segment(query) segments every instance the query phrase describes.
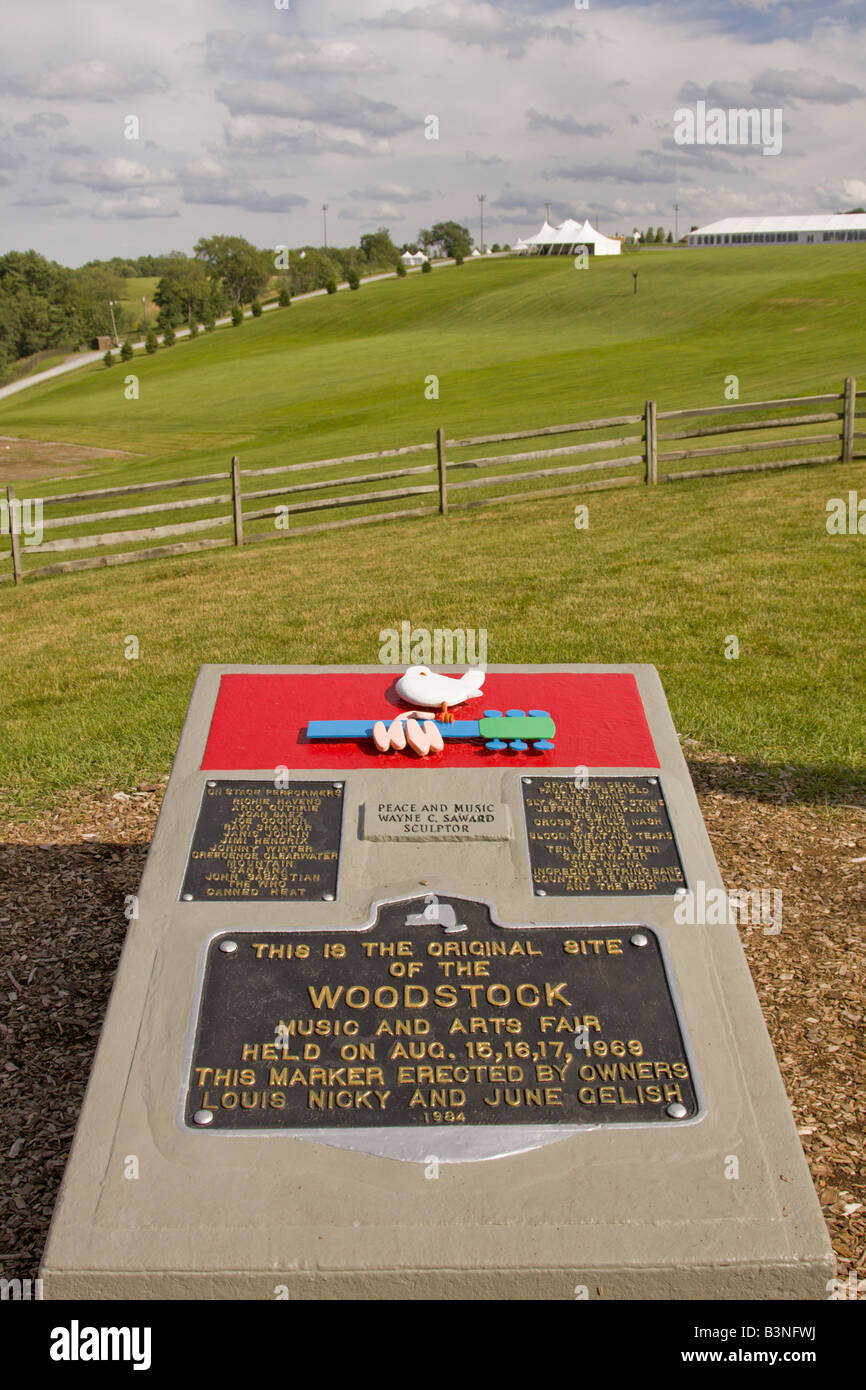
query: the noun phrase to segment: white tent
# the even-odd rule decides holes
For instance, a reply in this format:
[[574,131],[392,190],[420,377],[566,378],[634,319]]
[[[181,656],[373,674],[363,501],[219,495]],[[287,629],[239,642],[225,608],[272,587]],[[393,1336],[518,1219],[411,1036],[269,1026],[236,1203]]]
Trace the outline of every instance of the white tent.
[[591,226],[587,219],[582,225],[573,219],[567,219],[557,227],[552,227],[546,220],[536,235],[524,239],[520,247],[534,248],[538,254],[574,254],[579,247],[585,246],[591,255],[616,255],[621,253],[621,244],[618,240],[606,237]]
[[423,265],[429,258],[421,251],[414,253],[407,251],[401,254],[401,259],[404,265],[408,267],[413,267]]

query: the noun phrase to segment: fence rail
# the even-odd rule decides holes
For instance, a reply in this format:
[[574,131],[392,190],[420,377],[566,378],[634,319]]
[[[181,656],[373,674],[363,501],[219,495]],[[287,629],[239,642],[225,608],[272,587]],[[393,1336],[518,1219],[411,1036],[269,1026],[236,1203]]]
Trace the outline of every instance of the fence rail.
[[[10,571],[0,574],[0,583],[191,553],[198,550],[248,545],[403,518],[424,518],[459,510],[638,484],[649,485],[840,462],[866,457],[854,448],[866,435],[855,428],[858,393],[855,378],[846,378],[843,392],[665,411],[649,399],[640,413],[448,440],[440,427],[433,440],[322,460],[245,469],[234,456],[229,471],[55,495],[41,499],[38,545],[22,523],[33,499],[19,500],[10,485],[1,504],[4,535],[10,536],[10,549],[0,551],[0,563],[11,561]],[[73,534],[68,532],[137,517],[228,508],[215,514],[142,527]],[[521,451],[459,455],[507,442],[604,432],[604,437]],[[103,502],[214,484],[229,489],[205,495],[103,509]],[[670,471],[670,463],[781,452],[794,455]],[[119,546],[141,547],[24,568],[23,559],[56,553],[111,550]],[[296,526],[292,519],[339,509],[349,510],[348,517]],[[392,459],[400,466],[359,473],[346,472],[352,465]],[[399,501],[429,500],[427,505],[389,510],[366,510]],[[737,436],[753,431],[783,431],[782,437],[737,440]],[[790,434],[816,425],[837,425],[830,432]],[[197,539],[153,546],[146,543],[194,534]],[[669,446],[702,438],[715,443],[686,448]],[[57,509],[81,505],[98,509],[56,515]],[[456,494],[489,489],[493,494],[455,500]],[[601,452],[605,457],[565,463],[565,458]],[[546,462],[551,465],[515,472],[515,465]],[[253,479],[274,479],[275,486],[249,487]],[[266,507],[250,508],[252,502],[286,498]],[[524,481],[544,484],[530,490],[513,490]],[[609,433],[640,424],[640,433]],[[425,462],[402,462],[424,453],[432,456]],[[833,444],[833,452],[800,453]],[[396,487],[372,488],[399,480],[413,480]],[[43,532],[66,531],[61,537],[44,539]],[[712,416],[720,423],[690,425]],[[743,419],[767,410],[769,417]],[[603,471],[612,477],[587,478]],[[320,476],[341,469],[339,476]],[[638,446],[641,452],[619,452]]]

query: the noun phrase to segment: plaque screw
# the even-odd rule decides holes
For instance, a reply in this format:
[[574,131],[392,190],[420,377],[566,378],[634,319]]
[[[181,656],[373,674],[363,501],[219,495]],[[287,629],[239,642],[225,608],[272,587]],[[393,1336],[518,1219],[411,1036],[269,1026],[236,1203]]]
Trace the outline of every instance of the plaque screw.
[[214,788],[218,785],[215,780],[208,780],[206,784],[209,788]]
[[343,789],[343,782],[333,782],[332,785],[335,789]]
[[649,943],[649,938],[643,933],[637,932],[630,937],[630,944],[636,947],[646,947]]
[[684,887],[680,887],[675,890],[674,897],[677,899],[681,899],[687,897],[687,889]]
[[649,784],[653,785],[657,785],[658,779],[654,777],[647,778]]
[[330,902],[334,901],[334,894],[327,893],[322,895],[322,900]]
[[238,948],[237,942],[233,940],[223,940],[219,945],[219,950],[228,955],[232,955],[237,952]]
[[536,896],[543,897],[547,897],[546,890],[540,889],[536,889]]
[[523,777],[522,780],[524,784],[531,784],[532,781],[531,777]]
[[193,895],[190,893],[184,893],[182,896],[182,900],[188,902],[193,901]]
[[193,1120],[196,1125],[203,1126],[210,1125],[213,1121],[213,1112],[206,1110],[197,1110],[193,1116]]
[[685,1105],[679,1102],[674,1102],[666,1107],[666,1113],[671,1117],[675,1119],[685,1119],[688,1113]]

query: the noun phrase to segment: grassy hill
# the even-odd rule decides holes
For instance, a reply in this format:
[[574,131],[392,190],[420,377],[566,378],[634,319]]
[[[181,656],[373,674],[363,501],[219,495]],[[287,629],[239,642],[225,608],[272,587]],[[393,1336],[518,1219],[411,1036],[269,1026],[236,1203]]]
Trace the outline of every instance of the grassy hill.
[[[0,592],[2,643],[0,801],[15,807],[43,805],[81,786],[128,790],[168,769],[199,662],[375,662],[381,630],[409,619],[415,626],[487,628],[489,661],[650,661],[658,665],[681,737],[791,783],[797,794],[862,799],[866,764],[862,722],[864,537],[827,535],[825,501],[855,488],[866,497],[866,462],[773,475],[725,478],[589,495],[590,529],[575,531],[572,498],[555,498],[262,546],[67,576]],[[93,463],[87,486],[212,471],[238,451],[245,467],[266,466],[429,439],[440,424],[452,435],[510,429],[636,410],[651,396],[663,407],[722,403],[725,376],[737,374],[743,399],[838,390],[845,375],[865,374],[862,328],[866,298],[866,252],[846,246],[639,254],[574,271],[570,260],[484,262],[314,300],[136,361],[142,397],[124,401],[123,369],[98,366],[0,402],[0,432],[132,450],[137,458]],[[440,400],[425,400],[424,381],[439,375]],[[139,660],[123,658],[127,635],[140,638]],[[726,637],[739,638],[740,659],[724,659]],[[70,491],[69,479],[19,492]]]
[[[429,439],[440,424],[452,435],[476,434],[638,410],[649,396],[662,408],[723,402],[724,378],[737,374],[742,400],[840,389],[842,379],[862,368],[862,325],[866,308],[866,255],[860,245],[695,251],[665,250],[601,260],[578,272],[570,259],[485,261],[363,286],[360,291],[305,301],[234,329],[227,327],[136,361],[141,399],[125,401],[121,371],[98,365],[0,402],[0,432],[132,450],[140,461],[93,471],[94,485],[212,471],[238,452],[245,468],[300,461]],[[439,400],[424,399],[425,378],[439,377]],[[639,271],[639,293],[634,296],[632,272]]]

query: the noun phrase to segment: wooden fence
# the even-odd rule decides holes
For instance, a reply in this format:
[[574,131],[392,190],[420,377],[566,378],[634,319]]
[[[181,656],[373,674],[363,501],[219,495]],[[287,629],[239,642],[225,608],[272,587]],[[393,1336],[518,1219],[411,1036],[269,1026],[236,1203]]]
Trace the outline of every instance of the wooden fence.
[[[648,400],[640,413],[467,438],[446,439],[441,427],[432,441],[330,459],[244,470],[235,456],[228,472],[43,497],[40,544],[29,544],[27,502],[20,502],[8,486],[1,519],[12,548],[0,552],[0,563],[11,561],[10,572],[0,574],[0,583],[172,556],[208,548],[248,545],[360,525],[601,489],[841,462],[866,456],[854,447],[866,434],[855,430],[857,393],[855,379],[847,378],[843,393],[664,411]],[[171,492],[222,483],[217,493],[101,509],[107,500]],[[495,452],[495,445],[570,436],[568,443],[521,451]],[[25,569],[23,559],[77,550],[91,554]],[[340,519],[297,525],[309,514],[334,510],[349,513]],[[769,455],[754,460],[703,466],[703,461],[750,454]],[[148,516],[160,524],[114,530],[118,522]],[[347,471],[355,465],[388,460],[396,464],[360,474]],[[162,520],[183,511],[206,512],[190,520]],[[670,471],[669,465],[698,460],[701,466]],[[678,447],[682,442],[712,438],[711,445]],[[249,487],[252,479],[274,480],[275,486]],[[403,467],[402,461],[422,454],[430,457]],[[827,424],[833,429],[819,433],[802,431]],[[412,478],[410,485],[375,487]],[[106,532],[91,529],[107,522],[114,525]],[[759,432],[762,436],[740,441],[746,432]],[[170,538],[190,535],[198,538],[179,542]],[[265,501],[269,504],[252,510],[250,503]],[[393,502],[423,503],[393,508]],[[514,487],[526,482],[536,485],[527,490]]]

